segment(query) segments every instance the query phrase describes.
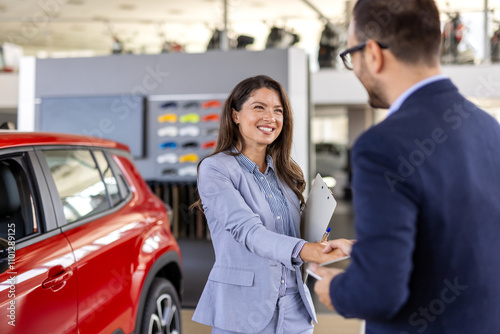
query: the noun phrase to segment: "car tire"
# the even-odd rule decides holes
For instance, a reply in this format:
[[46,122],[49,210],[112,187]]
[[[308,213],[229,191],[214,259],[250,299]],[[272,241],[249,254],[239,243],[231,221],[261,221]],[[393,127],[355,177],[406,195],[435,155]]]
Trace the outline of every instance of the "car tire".
[[163,278],[155,278],[149,290],[144,311],[141,329],[141,334],[155,334],[159,333],[176,334],[181,334],[181,304],[177,293],[171,282]]

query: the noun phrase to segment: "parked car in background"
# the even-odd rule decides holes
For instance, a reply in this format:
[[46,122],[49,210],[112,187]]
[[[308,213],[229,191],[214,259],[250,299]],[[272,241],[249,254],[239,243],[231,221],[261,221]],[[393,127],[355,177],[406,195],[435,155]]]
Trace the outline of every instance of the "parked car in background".
[[349,152],[346,145],[334,143],[315,143],[316,166],[316,170],[323,178],[332,191],[333,195],[338,199],[350,199],[350,189]]
[[124,145],[112,141],[73,135],[45,133],[25,133],[0,130],[0,333],[172,333],[181,333],[181,313],[182,271],[180,249],[170,229],[166,208],[163,202],[152,193],[132,162],[129,149]]

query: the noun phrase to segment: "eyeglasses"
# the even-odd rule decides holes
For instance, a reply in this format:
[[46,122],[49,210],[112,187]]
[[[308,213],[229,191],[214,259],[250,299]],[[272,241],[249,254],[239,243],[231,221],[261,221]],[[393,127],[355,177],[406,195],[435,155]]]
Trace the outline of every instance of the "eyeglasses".
[[[360,51],[364,49],[368,41],[367,41],[360,43],[344,51],[339,55],[343,62],[345,67],[349,70],[353,70],[351,55],[353,53]],[[383,49],[387,49],[389,46],[385,44],[379,42],[375,42],[379,45],[379,47]]]

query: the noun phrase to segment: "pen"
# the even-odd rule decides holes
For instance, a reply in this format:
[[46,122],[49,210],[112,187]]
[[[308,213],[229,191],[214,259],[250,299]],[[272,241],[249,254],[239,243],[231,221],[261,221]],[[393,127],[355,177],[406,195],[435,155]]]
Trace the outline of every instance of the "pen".
[[331,229],[332,228],[328,227],[323,235],[322,239],[321,239],[320,243],[322,243],[326,242],[330,233]]

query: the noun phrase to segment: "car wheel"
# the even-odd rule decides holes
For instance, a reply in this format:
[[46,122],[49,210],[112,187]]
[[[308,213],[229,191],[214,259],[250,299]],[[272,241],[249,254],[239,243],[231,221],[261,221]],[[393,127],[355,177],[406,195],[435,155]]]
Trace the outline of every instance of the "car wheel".
[[161,278],[155,278],[149,291],[144,311],[141,332],[143,334],[181,334],[181,308],[179,298],[173,285],[168,280]]

